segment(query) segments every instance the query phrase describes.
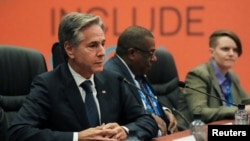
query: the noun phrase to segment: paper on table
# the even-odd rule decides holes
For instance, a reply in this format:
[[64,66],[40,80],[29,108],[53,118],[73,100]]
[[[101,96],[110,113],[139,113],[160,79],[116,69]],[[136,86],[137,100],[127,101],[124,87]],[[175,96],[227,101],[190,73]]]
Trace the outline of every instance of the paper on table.
[[232,124],[234,123],[231,122],[223,124],[224,125],[234,125]]

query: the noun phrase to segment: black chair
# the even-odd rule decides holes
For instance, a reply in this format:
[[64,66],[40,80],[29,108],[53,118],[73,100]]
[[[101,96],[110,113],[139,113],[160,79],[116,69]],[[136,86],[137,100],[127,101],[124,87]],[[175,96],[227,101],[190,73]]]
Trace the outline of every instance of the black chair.
[[6,135],[7,129],[15,115],[22,105],[23,101],[28,94],[30,90],[30,86],[32,81],[35,76],[39,74],[47,71],[46,63],[43,55],[39,51],[32,49],[25,48],[21,47],[5,45],[0,45],[0,131],[1,131],[0,135],[1,139],[6,139]]
[[8,130],[6,117],[4,112],[1,106],[0,109],[0,140],[3,141],[7,141],[7,135],[6,137],[7,133],[7,129]]
[[[187,106],[185,100],[184,96],[181,91],[181,89],[178,85],[179,79],[177,68],[174,59],[172,55],[169,51],[161,49],[157,49],[156,51],[157,61],[153,64],[151,69],[150,70],[147,74],[148,78],[151,83],[153,88],[157,95],[158,99],[162,105],[167,107],[171,109],[176,117],[178,121],[179,125],[179,130],[184,130],[189,128],[190,118],[190,112],[189,112],[187,107],[184,107],[187,109],[182,109],[184,105]],[[181,106],[179,105],[180,101],[183,103]],[[183,112],[178,111],[181,108]]]
[[59,42],[55,42],[52,46],[52,58],[53,68],[54,68],[60,64],[64,62],[65,62],[65,60],[63,54],[63,53],[59,44]]

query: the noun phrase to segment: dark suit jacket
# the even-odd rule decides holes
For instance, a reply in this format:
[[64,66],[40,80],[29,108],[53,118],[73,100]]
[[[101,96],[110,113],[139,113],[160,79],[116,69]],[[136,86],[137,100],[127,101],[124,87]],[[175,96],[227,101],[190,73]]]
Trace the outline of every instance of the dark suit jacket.
[[[111,58],[104,64],[104,68],[114,71],[114,72],[118,73],[125,78],[136,86],[136,84],[134,84],[134,80],[130,74],[129,71],[119,58],[116,56],[115,56]],[[143,104],[141,99],[138,93],[138,89],[137,89],[134,87],[130,86],[132,91],[135,91],[132,93],[136,94],[134,95],[138,101],[142,106],[143,108]],[[163,114],[163,117],[162,117],[164,121],[168,124],[169,124],[169,121],[165,114]],[[155,93],[150,83],[146,77],[145,79],[147,82],[152,91]],[[161,109],[163,113],[163,109]],[[160,103],[159,104],[162,106]]]
[[[72,141],[74,132],[80,131],[89,128],[88,122],[86,122],[87,117],[85,113],[84,103],[77,86],[68,68],[67,64],[63,64],[51,71],[52,72],[47,72],[40,75],[33,81],[30,93],[16,117],[12,123],[9,129],[10,141],[17,141]],[[152,117],[148,114],[145,111],[132,95],[130,89],[119,81],[114,73],[105,70],[102,72],[94,75],[94,79],[97,91],[97,97],[99,101],[101,116],[101,123],[105,123],[116,122],[121,125],[125,126],[129,129],[129,133],[135,135],[140,139],[148,140],[157,135],[158,128]]]
[[[183,92],[187,99],[188,106],[191,112],[192,110],[193,114],[196,114],[201,113],[202,115],[202,120],[207,123],[210,122],[225,119],[234,119],[234,114],[237,108],[238,107],[231,107],[221,106],[223,105],[221,100],[217,100],[217,99],[210,96],[207,96],[191,89],[185,88]],[[196,67],[189,72],[188,73],[186,79],[186,85],[193,88],[198,90],[212,95],[219,98],[223,99],[221,90],[214,71],[212,67],[212,64],[210,60],[209,62],[208,62]],[[232,81],[231,88],[232,95],[233,99],[233,102],[236,104],[244,103],[245,104],[249,104],[249,95],[245,92],[241,86],[238,78],[234,72],[230,71],[229,70],[229,74]]]

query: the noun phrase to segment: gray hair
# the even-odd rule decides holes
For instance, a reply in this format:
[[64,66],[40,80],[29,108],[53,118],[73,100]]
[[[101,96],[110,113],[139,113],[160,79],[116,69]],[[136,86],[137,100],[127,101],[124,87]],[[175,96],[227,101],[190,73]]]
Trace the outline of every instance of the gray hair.
[[59,43],[64,54],[66,61],[68,57],[64,49],[64,44],[65,42],[69,42],[71,45],[75,47],[79,45],[80,41],[84,39],[84,35],[80,32],[82,29],[91,25],[95,24],[99,25],[104,31],[104,26],[103,22],[99,16],[97,16],[89,14],[74,12],[73,12],[64,16],[61,21],[59,25],[58,34]]

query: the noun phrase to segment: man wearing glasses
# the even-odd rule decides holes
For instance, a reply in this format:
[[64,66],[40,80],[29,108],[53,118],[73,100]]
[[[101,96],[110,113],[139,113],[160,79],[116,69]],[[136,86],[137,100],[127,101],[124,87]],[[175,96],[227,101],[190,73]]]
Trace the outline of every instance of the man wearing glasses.
[[124,30],[118,39],[116,51],[115,55],[111,58],[104,64],[104,68],[108,69],[120,74],[127,80],[140,89],[130,86],[137,94],[135,96],[141,105],[150,113],[151,113],[158,125],[159,129],[158,136],[162,136],[177,131],[177,122],[173,114],[167,108],[162,106],[157,100],[153,90],[145,74],[149,71],[152,65],[158,59],[155,55],[155,42],[153,34],[145,28],[140,26],[130,26]]

